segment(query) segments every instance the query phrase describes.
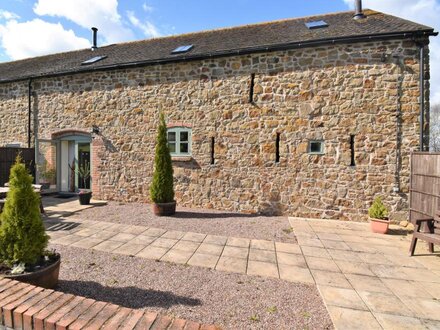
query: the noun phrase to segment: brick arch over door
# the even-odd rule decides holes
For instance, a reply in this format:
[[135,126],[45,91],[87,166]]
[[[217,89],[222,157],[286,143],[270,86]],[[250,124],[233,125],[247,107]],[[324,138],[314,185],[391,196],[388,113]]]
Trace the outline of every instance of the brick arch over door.
[[56,131],[51,134],[51,138],[52,140],[56,140],[60,139],[64,137],[71,136],[81,136],[85,137],[92,138],[92,137],[91,133],[84,130],[78,129],[72,129],[68,128],[70,129],[64,129]]

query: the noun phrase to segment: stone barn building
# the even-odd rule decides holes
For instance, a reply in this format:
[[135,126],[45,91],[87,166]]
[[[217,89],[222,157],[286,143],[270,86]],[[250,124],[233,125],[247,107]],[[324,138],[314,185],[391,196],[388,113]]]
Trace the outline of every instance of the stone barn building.
[[[429,37],[436,35],[432,28],[372,10],[357,13],[347,12],[278,21],[111,45],[32,58],[0,64],[0,146],[11,145],[34,146],[36,151],[37,181],[45,184],[49,191],[67,192],[90,186],[96,198],[128,202],[148,202],[153,165],[156,130],[160,111],[167,117],[169,144],[173,158],[176,198],[179,205],[242,212],[356,220],[364,219],[374,197],[380,195],[389,206],[394,219],[405,218],[408,210],[409,156],[411,151],[427,148],[429,116]],[[85,181],[69,168],[91,165],[91,178]]]

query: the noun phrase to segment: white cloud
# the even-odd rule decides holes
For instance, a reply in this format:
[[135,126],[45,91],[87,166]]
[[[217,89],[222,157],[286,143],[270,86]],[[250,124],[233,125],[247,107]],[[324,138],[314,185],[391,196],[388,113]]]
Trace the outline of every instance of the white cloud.
[[4,10],[0,9],[0,20],[7,20],[16,19],[20,18],[17,14]]
[[89,29],[94,26],[99,29],[98,37],[105,43],[113,43],[130,40],[134,38],[133,32],[124,25],[118,11],[118,0],[97,0],[93,1],[87,0],[38,0],[34,7],[34,12],[38,15],[42,16],[46,15],[54,17],[60,17],[65,18],[77,24],[82,27]]
[[14,60],[52,53],[90,47],[90,42],[86,39],[77,37],[72,30],[65,30],[60,23],[49,23],[39,19],[20,23],[15,20],[10,20],[3,25],[0,25],[0,42],[6,53],[10,58]]
[[142,6],[142,7],[144,11],[150,13],[148,12],[153,12],[154,8],[151,6],[149,6],[145,1]]
[[127,16],[132,25],[142,30],[142,31],[146,37],[157,37],[161,36],[160,32],[159,31],[156,27],[155,25],[148,21],[142,22],[136,17],[133,11],[127,11]]
[[[432,27],[438,32],[440,29],[440,0],[364,0],[363,3],[364,8],[369,8],[397,16],[422,24]],[[430,62],[431,66],[431,103],[440,103],[440,37],[431,37],[430,52],[431,58]],[[353,9],[354,0],[343,0]]]

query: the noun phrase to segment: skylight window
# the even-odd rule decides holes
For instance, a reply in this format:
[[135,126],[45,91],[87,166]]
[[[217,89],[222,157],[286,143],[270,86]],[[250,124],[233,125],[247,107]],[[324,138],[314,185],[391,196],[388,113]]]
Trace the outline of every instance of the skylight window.
[[321,20],[319,21],[313,21],[305,23],[306,27],[309,29],[313,29],[324,28],[329,26],[325,21]]
[[193,45],[183,45],[185,46],[180,46],[173,50],[172,53],[173,54],[184,53],[190,51],[193,47]]
[[106,58],[108,57],[106,56],[96,56],[94,57],[89,59],[81,63],[81,65],[89,65],[97,62]]

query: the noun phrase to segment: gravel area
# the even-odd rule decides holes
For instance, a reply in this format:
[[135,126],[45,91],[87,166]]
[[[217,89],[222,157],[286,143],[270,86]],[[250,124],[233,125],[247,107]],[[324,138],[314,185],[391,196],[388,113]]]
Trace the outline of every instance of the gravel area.
[[188,232],[195,232],[209,234],[258,239],[273,240],[281,242],[296,243],[296,239],[292,231],[287,217],[277,216],[272,217],[242,214],[211,210],[197,209],[178,207],[175,215],[171,217],[158,217],[154,215],[149,204],[132,203],[124,204],[116,202],[109,202],[107,205],[83,210],[68,218],[76,218],[85,220],[102,221],[125,224],[162,228],[170,230],[176,230]]
[[149,310],[200,322],[218,325],[225,329],[333,329],[332,323],[315,286],[306,285],[279,280],[226,273],[203,268],[185,266],[147,260],[139,258],[57,245],[50,245],[62,254],[62,259],[59,285],[57,289],[63,292],[89,297],[101,301],[109,302],[132,308]]

